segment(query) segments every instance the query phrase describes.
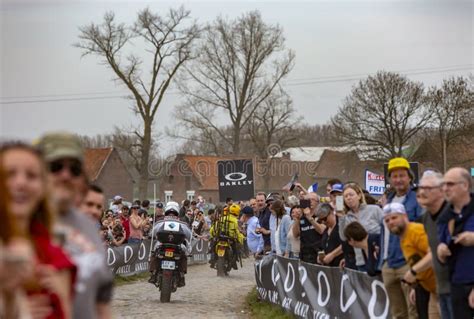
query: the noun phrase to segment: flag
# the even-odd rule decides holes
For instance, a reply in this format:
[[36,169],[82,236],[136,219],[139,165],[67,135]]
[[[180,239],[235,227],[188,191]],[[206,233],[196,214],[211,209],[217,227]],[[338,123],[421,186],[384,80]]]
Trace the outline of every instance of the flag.
[[308,193],[317,192],[318,187],[318,183],[317,182],[313,184],[308,188]]

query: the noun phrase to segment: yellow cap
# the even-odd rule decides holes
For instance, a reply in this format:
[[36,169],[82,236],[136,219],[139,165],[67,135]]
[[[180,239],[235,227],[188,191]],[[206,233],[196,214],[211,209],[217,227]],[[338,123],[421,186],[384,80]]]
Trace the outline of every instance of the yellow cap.
[[404,158],[402,157],[398,157],[390,160],[388,164],[388,174],[390,174],[393,169],[402,168],[406,168],[404,169],[410,170],[410,165],[408,161]]
[[238,216],[240,213],[240,206],[235,204],[232,204],[229,208],[229,212],[233,215]]

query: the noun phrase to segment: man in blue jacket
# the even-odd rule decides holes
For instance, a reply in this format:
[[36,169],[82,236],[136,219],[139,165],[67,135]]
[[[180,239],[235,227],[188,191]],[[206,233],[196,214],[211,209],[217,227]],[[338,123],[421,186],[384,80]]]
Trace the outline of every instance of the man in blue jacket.
[[[382,275],[384,283],[390,302],[392,318],[408,318],[413,319],[418,317],[416,307],[409,302],[409,287],[405,285],[401,282],[409,267],[406,263],[400,247],[400,241],[399,237],[389,233],[385,227],[382,227],[381,238],[381,254],[380,262],[383,263],[382,271]],[[390,160],[388,166],[388,176],[390,184],[395,191],[387,197],[387,203],[397,202],[404,205],[408,217],[410,221],[414,221],[421,215],[422,209],[417,202],[416,197],[416,192],[412,190],[411,186],[414,179],[409,163],[405,158],[399,157]]]
[[457,167],[447,171],[444,177],[444,182],[443,189],[448,203],[447,207],[441,214],[438,219],[438,233],[440,241],[437,251],[438,258],[443,263],[447,263],[450,272],[451,288],[451,298],[454,316],[455,319],[474,318],[474,273],[473,269],[474,261],[474,246],[467,239],[474,231],[474,194],[469,193],[472,186],[471,176],[466,169]]

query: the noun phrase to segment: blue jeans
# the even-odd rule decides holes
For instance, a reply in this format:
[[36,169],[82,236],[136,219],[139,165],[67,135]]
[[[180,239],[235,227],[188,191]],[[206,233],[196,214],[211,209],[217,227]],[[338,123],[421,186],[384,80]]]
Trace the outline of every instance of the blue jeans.
[[356,266],[358,271],[365,272],[367,272],[367,267],[364,263],[364,265],[358,266]]
[[140,244],[142,241],[142,240],[138,238],[134,238],[130,237],[128,240],[128,244],[136,244],[136,243]]
[[451,297],[452,296],[448,293],[446,294],[439,294],[439,302],[441,314],[441,318],[444,319],[454,319],[454,318]]

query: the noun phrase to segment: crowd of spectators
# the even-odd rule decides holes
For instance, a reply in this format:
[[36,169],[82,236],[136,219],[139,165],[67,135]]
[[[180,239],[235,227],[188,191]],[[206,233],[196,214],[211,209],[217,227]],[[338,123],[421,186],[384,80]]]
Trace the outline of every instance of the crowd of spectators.
[[[105,245],[109,247],[116,247],[127,243],[131,244],[138,243],[145,239],[151,239],[151,232],[154,222],[161,220],[164,216],[163,208],[164,204],[160,202],[156,202],[156,207],[150,207],[150,200],[135,200],[130,207],[124,204],[124,198],[118,195],[116,195],[110,205],[110,208],[92,216],[97,222],[101,237]],[[209,240],[209,231],[214,213],[214,209],[208,209],[207,213],[194,201],[185,200],[182,204],[180,212],[180,219],[188,224],[193,233],[194,238]],[[200,198],[201,203],[204,200]]]
[[347,268],[367,273],[371,276],[381,276],[390,301],[392,318],[474,318],[474,273],[470,267],[474,261],[474,202],[472,193],[472,178],[465,168],[452,168],[444,174],[430,169],[423,173],[418,185],[414,185],[414,176],[406,159],[394,158],[389,162],[388,175],[390,188],[377,200],[356,183],[332,179],[326,185],[326,197],[305,189],[300,183],[294,183],[293,194],[289,191],[286,199],[279,193],[257,193],[255,197],[243,204],[241,221],[246,225],[246,238],[249,250],[257,259],[266,254],[273,254],[331,267]]
[[[286,194],[258,192],[254,198],[235,203],[228,197],[224,206],[208,209],[202,197],[182,202],[179,218],[190,226],[194,239],[209,240],[211,225],[233,204],[240,205],[238,230],[246,237],[242,254],[251,254],[257,258],[272,254],[330,267],[348,268],[382,278],[390,303],[392,318],[474,318],[474,273],[470,267],[474,262],[474,205],[471,175],[464,168],[451,168],[444,175],[431,169],[423,173],[418,185],[414,185],[414,174],[405,158],[393,158],[388,165],[388,181],[391,187],[377,200],[356,183],[334,179],[328,181],[325,196],[318,195],[314,186],[307,190],[297,182]],[[110,302],[112,294],[112,275],[105,262],[105,248],[139,243],[150,236],[153,224],[164,217],[163,203],[150,204],[149,200],[136,200],[130,205],[117,195],[107,209],[103,192],[99,187],[87,183],[83,167],[83,152],[78,140],[70,134],[56,133],[43,136],[36,147],[20,143],[3,144],[0,149],[0,304],[1,318],[103,318],[110,317]]]

